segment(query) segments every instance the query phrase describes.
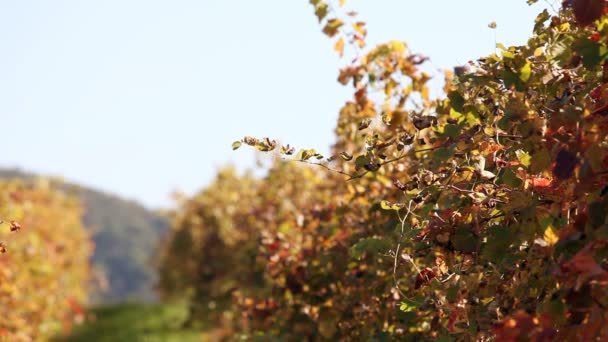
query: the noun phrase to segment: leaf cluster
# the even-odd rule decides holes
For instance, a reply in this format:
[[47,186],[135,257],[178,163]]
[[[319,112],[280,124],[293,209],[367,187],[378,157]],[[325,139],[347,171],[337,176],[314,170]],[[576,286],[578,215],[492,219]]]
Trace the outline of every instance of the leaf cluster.
[[[302,335],[310,339],[487,340],[588,340],[608,337],[606,309],[608,302],[608,139],[608,22],[604,2],[570,1],[555,16],[544,10],[536,19],[533,35],[524,46],[497,45],[497,52],[446,74],[445,97],[431,99],[428,88],[429,75],[421,70],[428,58],[410,52],[406,44],[395,40],[369,49],[340,71],[338,82],[353,88],[353,97],[341,108],[331,157],[317,155],[315,150],[304,149],[297,153],[288,145],[277,152],[284,159],[323,166],[329,174],[314,180],[282,181],[298,173],[280,163],[254,189],[254,200],[246,205],[255,212],[240,228],[258,240],[250,247],[262,276],[257,288],[241,281],[229,288],[233,301],[224,310],[239,313],[245,325],[234,325],[234,330],[249,336],[291,338]],[[274,140],[244,137],[240,142],[268,152],[280,145]],[[200,231],[215,231],[219,224],[206,220]],[[199,293],[199,305],[214,292],[208,289]],[[280,216],[275,215],[285,206],[294,208]],[[309,188],[288,192],[305,183]],[[196,210],[213,210],[203,204]],[[315,10],[324,2],[314,1]],[[199,278],[191,286],[201,287]],[[240,217],[229,214],[223,220]]]

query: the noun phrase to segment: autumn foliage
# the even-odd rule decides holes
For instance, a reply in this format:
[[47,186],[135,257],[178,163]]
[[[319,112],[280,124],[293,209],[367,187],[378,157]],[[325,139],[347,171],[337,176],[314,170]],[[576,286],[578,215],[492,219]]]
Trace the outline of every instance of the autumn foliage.
[[539,13],[527,45],[506,47],[498,43],[497,52],[446,73],[445,96],[431,99],[428,88],[429,75],[424,72],[427,57],[410,52],[406,44],[396,40],[367,49],[365,25],[340,5],[311,0],[324,33],[334,39],[336,52],[347,55],[350,48],[357,57],[340,71],[338,82],[353,89],[353,97],[341,108],[331,155],[325,157],[313,149],[296,149],[269,139],[246,137],[232,144],[235,149],[245,144],[279,156],[265,177],[258,178],[225,170],[201,193],[184,201],[174,215],[174,229],[161,266],[165,294],[190,296],[192,321],[212,318],[235,335],[288,340],[453,340],[550,341],[608,339],[608,35],[608,19],[605,1],[566,1],[559,14]]
[[86,298],[86,286],[88,282],[88,269],[91,246],[87,235],[81,224],[82,211],[77,201],[43,181],[27,185],[21,182],[2,180],[0,184],[0,218],[4,220],[4,224],[0,226],[0,239],[4,253],[0,257],[0,341],[43,341],[70,328],[74,320],[82,320],[84,312],[82,306]]

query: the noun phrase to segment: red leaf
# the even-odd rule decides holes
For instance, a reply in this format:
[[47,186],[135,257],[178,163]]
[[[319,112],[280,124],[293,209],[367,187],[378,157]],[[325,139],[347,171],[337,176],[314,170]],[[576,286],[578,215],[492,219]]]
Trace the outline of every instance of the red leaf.
[[547,178],[535,177],[533,177],[529,179],[531,185],[535,188],[542,188],[551,187],[552,183],[552,180]]
[[432,279],[436,277],[436,273],[430,269],[426,269],[422,270],[417,276],[415,280],[415,289],[418,289],[424,285],[428,285]]
[[572,7],[578,24],[582,26],[586,26],[592,23],[599,18],[600,18],[604,11],[606,2],[603,0],[568,0],[563,5]]
[[591,91],[590,96],[594,101],[600,101],[602,98],[602,86],[597,86]]
[[605,105],[601,106],[600,106],[594,110],[591,114],[593,115],[597,115],[597,114],[601,115],[605,115],[608,114],[608,104]]

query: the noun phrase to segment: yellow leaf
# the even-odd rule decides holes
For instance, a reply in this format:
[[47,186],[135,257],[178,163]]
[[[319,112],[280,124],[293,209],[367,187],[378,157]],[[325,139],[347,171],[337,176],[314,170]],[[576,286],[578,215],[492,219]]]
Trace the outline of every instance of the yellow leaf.
[[554,227],[552,226],[554,225],[549,225],[546,229],[544,233],[544,240],[550,245],[554,245],[559,239],[558,235],[557,235]]
[[529,79],[531,75],[531,63],[530,61],[526,61],[526,63],[520,70],[520,78],[523,82],[527,82]]
[[528,153],[520,149],[515,152],[516,156],[521,164],[526,167],[529,167],[531,163],[532,158],[531,157]]
[[345,2],[345,0],[339,0],[339,4],[340,6],[344,6]]
[[384,91],[386,96],[389,97],[392,95],[393,91],[398,84],[393,78],[390,78],[386,83]]
[[406,47],[405,43],[400,41],[391,41],[389,46],[393,51],[397,52],[401,55],[405,53]]
[[344,41],[343,37],[340,37],[336,42],[334,46],[334,50],[342,57],[344,52]]
[[503,58],[507,58],[511,59],[515,58],[515,54],[510,51],[503,51],[502,54]]
[[425,86],[423,86],[420,91],[420,94],[423,100],[428,101],[430,97],[429,94],[429,88]]
[[364,26],[365,26],[365,22],[363,22],[359,21],[352,24],[354,30],[360,35],[364,37],[367,33],[367,31]]

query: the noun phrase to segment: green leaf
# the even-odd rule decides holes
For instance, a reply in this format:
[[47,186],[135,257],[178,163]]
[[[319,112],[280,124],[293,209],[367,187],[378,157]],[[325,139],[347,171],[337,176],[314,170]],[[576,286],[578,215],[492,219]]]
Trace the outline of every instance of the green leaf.
[[516,176],[514,172],[507,168],[503,168],[499,174],[497,182],[499,184],[504,184],[512,188],[518,188],[522,186],[523,185],[523,181],[519,178]]
[[500,77],[503,81],[506,88],[509,89],[512,87],[521,92],[524,88],[523,84],[518,74],[514,72],[507,68],[506,68],[501,72]]
[[549,169],[551,162],[551,156],[548,151],[548,150],[543,148],[532,155],[530,166],[530,170],[533,174],[537,174]]
[[406,298],[400,303],[400,308],[399,306],[400,311],[405,312],[411,312],[415,311],[418,307],[419,304]]
[[446,298],[450,303],[454,303],[458,298],[459,287],[456,285],[452,285],[454,286],[449,287],[446,292]]
[[509,234],[509,230],[507,228],[500,226],[493,226],[488,231],[487,241],[482,251],[482,257],[487,260],[497,264],[505,261],[511,244],[512,234]]
[[603,149],[596,144],[590,146],[585,153],[585,156],[589,162],[592,169],[596,172],[601,172],[603,169],[603,162],[606,155]]
[[606,47],[599,43],[586,38],[582,38],[575,42],[574,41],[573,47],[574,51],[580,56],[582,57],[583,63],[584,66],[589,69],[596,67],[601,62],[605,59],[607,54]]
[[526,64],[520,69],[520,73],[519,77],[523,82],[527,82],[529,79],[531,75],[531,67],[532,65],[530,61],[526,61]]
[[479,240],[472,232],[468,227],[458,227],[455,231],[451,239],[453,245],[455,250],[466,253],[472,253],[477,251],[479,247]]
[[451,148],[440,148],[436,150],[435,150],[432,155],[434,159],[436,159],[442,162],[445,161],[449,160],[453,155],[453,149]]
[[392,204],[389,202],[385,200],[382,200],[380,206],[381,204],[381,208],[385,210],[392,210]]
[[328,5],[322,2],[318,1],[316,1],[315,8],[315,14],[317,17],[319,22],[320,22],[327,16],[328,12]]
[[541,309],[553,319],[559,322],[565,320],[566,315],[567,311],[567,307],[564,302],[562,298],[557,298],[548,302],[545,302]]
[[366,164],[367,166],[368,160],[364,155],[359,155],[355,160],[355,166],[358,168],[364,168]]
[[232,143],[232,149],[235,150],[236,150],[241,147],[242,143],[241,141],[236,141]]
[[452,124],[448,124],[444,126],[444,134],[452,138],[457,138],[460,136],[461,132],[461,127],[457,125]]
[[[538,35],[543,28],[544,24],[550,17],[550,15],[547,9],[545,9],[536,17],[535,21],[534,32]],[[538,0],[528,0],[528,4],[532,1],[536,2]]]
[[563,64],[567,63],[567,61],[571,59],[573,51],[572,51],[571,47],[574,41],[573,37],[567,35],[562,37],[553,43],[547,46],[546,50],[546,54],[549,60],[553,59]]
[[359,240],[356,244],[351,247],[351,256],[358,259],[362,257],[365,254],[374,254],[383,253],[390,249],[390,243],[387,241],[379,238],[373,237]]
[[459,92],[455,91],[451,91],[448,95],[449,101],[450,99],[450,104],[453,109],[458,112],[463,112],[464,110],[465,99],[464,98]]
[[530,166],[532,157],[526,152],[522,150],[518,150],[515,152],[519,161],[523,166],[528,167]]

